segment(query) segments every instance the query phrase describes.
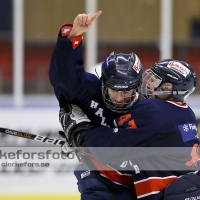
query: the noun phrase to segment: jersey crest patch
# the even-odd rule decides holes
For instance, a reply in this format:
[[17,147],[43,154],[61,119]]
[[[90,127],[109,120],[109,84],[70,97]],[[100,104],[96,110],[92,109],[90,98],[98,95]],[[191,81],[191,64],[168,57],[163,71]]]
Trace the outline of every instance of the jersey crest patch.
[[178,126],[178,127],[180,131],[184,142],[185,142],[198,138],[197,129],[197,128],[196,124],[192,123],[186,123],[188,124],[183,124]]

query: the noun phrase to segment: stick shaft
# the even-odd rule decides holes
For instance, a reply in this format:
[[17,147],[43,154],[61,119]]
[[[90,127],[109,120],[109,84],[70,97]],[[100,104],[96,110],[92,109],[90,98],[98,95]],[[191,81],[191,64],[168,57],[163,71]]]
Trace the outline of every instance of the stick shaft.
[[0,133],[4,133],[5,134],[24,138],[37,141],[41,142],[55,145],[59,146],[63,146],[66,142],[62,140],[59,140],[54,138],[50,138],[43,136],[33,134],[19,131],[6,128],[4,128],[0,127]]
[[[5,134],[14,136],[28,139],[41,142],[51,144],[56,145],[61,147],[65,145],[63,144],[68,144],[65,141],[56,139],[54,138],[50,138],[43,136],[33,134],[19,131],[6,128],[4,128],[0,127],[0,133],[4,133]],[[80,159],[77,153],[78,152],[74,152],[76,156],[80,163]]]

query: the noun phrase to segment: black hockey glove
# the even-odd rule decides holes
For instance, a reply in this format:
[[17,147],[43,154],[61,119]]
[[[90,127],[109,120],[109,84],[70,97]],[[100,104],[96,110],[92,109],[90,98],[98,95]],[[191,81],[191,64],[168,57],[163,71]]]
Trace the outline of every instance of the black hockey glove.
[[68,105],[60,109],[59,114],[59,120],[61,124],[68,142],[71,147],[80,147],[84,135],[87,130],[95,126],[93,125],[95,124],[90,123],[91,121],[83,112],[81,108],[76,105],[72,104],[68,104]]

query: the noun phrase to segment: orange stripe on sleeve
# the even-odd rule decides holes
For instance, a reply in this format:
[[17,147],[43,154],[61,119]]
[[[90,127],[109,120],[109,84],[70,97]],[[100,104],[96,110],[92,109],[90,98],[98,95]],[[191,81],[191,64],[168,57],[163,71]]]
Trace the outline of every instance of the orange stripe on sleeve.
[[146,194],[157,192],[162,190],[166,188],[169,184],[178,179],[176,176],[172,176],[174,177],[162,178],[152,178],[141,182],[135,183],[134,184],[137,196],[142,196]]
[[123,174],[117,171],[116,171],[110,167],[106,165],[103,165],[101,164],[92,157],[91,156],[87,156],[91,161],[94,165],[100,174],[107,178],[111,181],[121,185],[123,185],[129,188],[132,188],[133,186],[133,180],[132,176],[127,174]]

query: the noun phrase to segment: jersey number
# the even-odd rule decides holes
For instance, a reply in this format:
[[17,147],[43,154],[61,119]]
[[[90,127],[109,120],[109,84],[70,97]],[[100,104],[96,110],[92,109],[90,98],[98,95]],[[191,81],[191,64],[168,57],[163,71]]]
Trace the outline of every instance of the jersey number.
[[131,118],[131,114],[127,114],[122,116],[119,118],[118,126],[124,126],[122,125],[126,122],[128,122],[128,124],[127,128],[136,129],[137,127],[134,120],[132,119]]

